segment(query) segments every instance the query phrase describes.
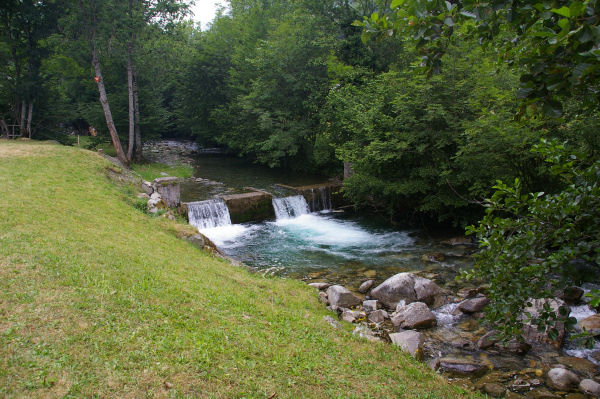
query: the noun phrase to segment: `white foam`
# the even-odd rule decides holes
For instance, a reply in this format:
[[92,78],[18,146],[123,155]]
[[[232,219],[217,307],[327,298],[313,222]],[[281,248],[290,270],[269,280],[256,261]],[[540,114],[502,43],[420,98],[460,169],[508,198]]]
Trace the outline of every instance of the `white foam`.
[[226,246],[233,243],[241,236],[247,233],[250,229],[249,227],[244,225],[239,224],[235,224],[231,225],[228,225],[198,230],[205,235],[211,240],[218,246]]
[[586,304],[583,305],[577,306],[571,306],[571,308],[569,316],[577,319],[577,323],[584,319],[593,315],[597,313]]
[[285,229],[292,234],[298,235],[307,240],[322,245],[343,246],[364,245],[368,244],[372,245],[374,239],[374,235],[358,227],[354,223],[336,220],[322,216],[318,216],[313,214],[305,214],[296,218],[277,220],[276,225]]
[[452,304],[447,304],[440,307],[432,311],[436,317],[438,326],[442,326],[447,325],[451,325],[457,322],[461,316],[461,314],[454,315],[458,307],[458,303],[450,303]]

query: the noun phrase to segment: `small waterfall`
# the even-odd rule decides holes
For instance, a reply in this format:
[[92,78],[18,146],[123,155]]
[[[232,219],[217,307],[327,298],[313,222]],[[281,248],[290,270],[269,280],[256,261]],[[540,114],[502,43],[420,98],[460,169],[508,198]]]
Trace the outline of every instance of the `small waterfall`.
[[199,229],[213,228],[219,226],[232,225],[229,211],[223,199],[213,199],[210,200],[188,203],[188,215],[189,223]]
[[287,197],[279,198],[273,198],[272,202],[277,220],[283,219],[287,219],[297,217],[301,215],[310,213],[309,206],[305,199],[301,194],[296,196]]
[[311,205],[311,209],[313,212],[325,210],[332,210],[331,195],[331,187],[327,186],[322,186],[320,187],[311,189],[311,198],[312,196]]

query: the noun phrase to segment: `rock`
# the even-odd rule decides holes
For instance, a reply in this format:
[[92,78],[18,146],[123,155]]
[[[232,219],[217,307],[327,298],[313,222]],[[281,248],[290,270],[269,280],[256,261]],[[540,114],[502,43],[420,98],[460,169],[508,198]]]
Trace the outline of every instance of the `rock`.
[[585,291],[581,288],[576,286],[566,288],[560,295],[560,298],[566,302],[568,304],[576,304],[582,297]]
[[548,384],[553,387],[559,390],[567,390],[578,385],[580,381],[576,374],[570,371],[563,368],[553,368],[548,371]]
[[196,234],[191,236],[186,237],[186,240],[190,242],[197,247],[203,249],[205,245],[204,235],[200,234]]
[[378,324],[384,322],[387,317],[388,317],[388,313],[384,310],[375,310],[368,315],[368,320],[374,323]]
[[414,292],[414,275],[409,273],[399,273],[389,278],[372,290],[371,291],[371,297],[375,298],[391,309],[395,308],[400,300],[404,300],[408,303],[417,301],[415,290]]
[[483,387],[483,391],[490,395],[494,397],[503,397],[505,393],[506,389],[505,387],[497,383],[485,383]]
[[[537,326],[528,321],[523,326],[523,334],[527,341],[542,344],[550,344],[557,348],[561,347],[565,334],[565,328],[563,322],[556,322],[553,327],[559,332],[556,340],[551,340],[546,331],[538,331]],[[534,319],[542,313],[545,303],[548,303],[552,310],[558,314],[560,307],[566,307],[566,314],[570,313],[568,307],[565,302],[559,299],[534,299],[527,301],[532,303],[532,305],[525,308],[521,316],[523,320],[527,321],[530,317]]]
[[141,187],[147,195],[150,195],[154,193],[154,190],[151,183],[147,181],[143,181],[141,185]]
[[464,288],[458,291],[457,295],[460,297],[465,298],[472,298],[486,290],[484,290],[481,286],[476,288]]
[[600,384],[597,382],[593,380],[589,379],[584,379],[580,382],[579,387],[579,389],[583,392],[589,395],[595,396],[596,397],[600,397]]
[[484,296],[480,296],[473,298],[464,300],[459,304],[459,308],[462,312],[467,313],[474,313],[482,311],[485,307],[490,302],[488,298]]
[[361,304],[361,300],[344,287],[340,285],[335,285],[328,287],[327,292],[328,299],[331,306],[349,308],[356,306]]
[[377,310],[378,306],[378,301],[376,300],[366,300],[362,302],[365,312],[369,313]]
[[154,180],[152,185],[155,191],[158,192],[169,207],[177,207],[180,202],[180,180],[176,177],[162,177]]
[[341,324],[336,320],[333,318],[329,316],[324,316],[323,319],[330,325],[334,328],[338,329],[342,329],[343,328]]
[[554,394],[546,389],[539,389],[541,390],[536,390],[528,392],[528,397],[536,399],[559,399],[562,397],[561,396]]
[[375,270],[368,270],[363,273],[364,276],[371,279],[375,277],[376,277],[377,273]]
[[506,391],[505,398],[506,399],[524,399],[525,397],[519,394],[515,393],[511,391]]
[[360,318],[365,316],[365,314],[359,311],[355,311],[347,309],[342,312],[341,316],[342,320],[352,323],[359,319]]
[[330,284],[322,282],[317,282],[315,283],[309,283],[308,285],[319,290],[323,290],[329,287],[330,285]]
[[440,288],[432,281],[428,279],[417,276],[414,276],[414,288],[417,299],[417,301],[426,303],[429,307],[434,303],[435,299],[441,292]]
[[389,278],[372,290],[370,296],[379,300],[386,306],[392,309],[396,308],[399,302],[403,300],[407,303],[419,301],[432,304],[435,298],[440,292],[439,287],[432,281],[415,275],[411,273],[399,273]]
[[436,324],[436,317],[429,309],[425,303],[419,302],[414,302],[401,308],[393,314],[391,320],[393,325],[400,328],[417,329],[422,329],[431,327]]
[[496,338],[497,332],[493,330],[492,330],[483,335],[477,342],[477,349],[482,350],[492,347],[495,343],[499,342],[500,341]]
[[589,397],[585,395],[580,393],[570,393],[565,396],[564,395],[564,399],[586,399]]
[[420,360],[423,358],[423,348],[424,338],[423,334],[413,330],[409,330],[396,333],[389,334],[389,337],[392,343],[393,344],[400,347],[403,351],[408,353],[412,355],[415,359]]
[[526,353],[531,349],[531,345],[526,342],[523,342],[516,339],[514,339],[501,346],[502,348],[503,349],[509,352],[518,354],[522,354]]
[[364,282],[363,282],[358,289],[359,292],[362,293],[366,293],[374,284],[374,280],[368,280]]
[[156,213],[161,209],[167,209],[168,207],[166,203],[165,203],[159,195],[158,198],[152,198],[152,195],[151,198],[147,203],[147,208],[148,212],[152,213]]
[[454,237],[449,239],[449,240],[442,241],[442,243],[453,246],[464,245],[473,245],[473,242],[471,238],[463,236],[457,236],[459,237]]
[[319,298],[321,302],[327,305],[329,304],[329,301],[326,293],[322,291],[320,291],[319,294]]
[[445,358],[441,358],[439,361],[439,369],[445,372],[453,374],[474,376],[483,374],[486,372],[487,368],[483,365],[477,362],[464,359]]
[[150,198],[150,197],[147,193],[143,192],[145,193],[139,193],[137,194],[137,198],[149,200]]
[[381,339],[375,336],[373,332],[366,325],[362,324],[360,324],[354,329],[353,334],[354,335],[372,342],[381,342]]
[[151,199],[155,200],[160,199],[162,198],[160,194],[157,192],[153,192],[150,196]]
[[421,260],[427,262],[441,262],[445,260],[445,256],[441,253],[437,252],[432,252],[434,253],[427,253],[423,255],[422,254]]
[[599,313],[594,315],[590,316],[580,321],[578,324],[581,329],[590,333],[596,336],[600,334],[600,317]]

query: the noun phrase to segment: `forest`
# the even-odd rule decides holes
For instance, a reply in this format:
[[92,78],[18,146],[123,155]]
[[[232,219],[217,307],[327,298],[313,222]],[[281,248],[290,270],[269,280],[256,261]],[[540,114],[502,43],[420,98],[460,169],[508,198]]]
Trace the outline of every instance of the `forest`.
[[5,136],[13,129],[33,139],[51,139],[73,146],[77,135],[92,135],[86,145],[91,149],[109,139],[122,162],[140,162],[142,142],[163,137],[190,138],[205,146],[218,146],[232,154],[270,167],[341,178],[346,170],[342,193],[354,206],[375,210],[394,222],[436,221],[470,229],[485,249],[479,261],[479,276],[498,281],[490,295],[497,306],[492,318],[519,324],[511,319],[529,293],[547,290],[543,276],[549,272],[566,272],[565,264],[579,258],[598,266],[600,118],[598,104],[600,65],[600,6],[596,1],[526,0],[517,9],[509,2],[366,0],[230,0],[208,27],[195,25],[189,18],[189,4],[179,0],[89,0],[8,0],[0,9],[2,24],[0,46],[0,122]]

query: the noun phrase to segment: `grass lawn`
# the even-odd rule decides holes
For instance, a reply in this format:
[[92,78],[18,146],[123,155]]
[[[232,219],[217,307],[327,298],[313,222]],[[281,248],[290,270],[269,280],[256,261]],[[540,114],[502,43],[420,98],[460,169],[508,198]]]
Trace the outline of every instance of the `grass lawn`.
[[116,187],[105,175],[106,161],[91,151],[45,143],[0,141],[0,365],[0,398],[84,398],[185,398],[467,398],[476,396],[452,385],[390,345],[368,343],[352,336],[350,324],[343,330],[332,329],[322,318],[329,313],[319,302],[315,291],[301,282],[287,279],[264,279],[210,255],[175,236],[179,227],[167,219],[150,217],[130,205],[131,191]]
[[152,182],[155,178],[164,177],[165,175],[183,178],[193,177],[193,166],[185,164],[174,166],[158,163],[144,163],[142,164],[135,164],[131,165],[132,169],[142,176],[145,180]]

